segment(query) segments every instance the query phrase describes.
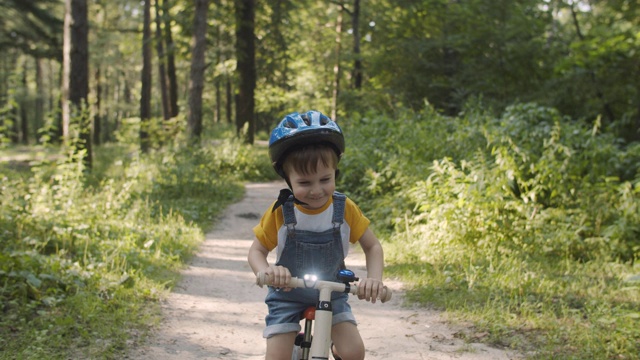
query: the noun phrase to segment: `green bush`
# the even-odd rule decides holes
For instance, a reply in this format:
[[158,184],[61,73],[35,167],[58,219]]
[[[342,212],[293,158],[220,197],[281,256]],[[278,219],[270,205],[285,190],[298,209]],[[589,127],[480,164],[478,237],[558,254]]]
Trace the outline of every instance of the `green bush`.
[[[620,148],[612,136],[600,133],[597,125],[590,129],[576,122],[561,118],[557,111],[532,104],[522,104],[509,107],[501,118],[493,119],[478,111],[469,110],[460,118],[443,117],[428,109],[416,115],[408,112],[393,119],[382,116],[355,118],[344,126],[349,146],[341,166],[344,170],[342,182],[353,196],[362,198],[359,202],[383,229],[404,229],[407,215],[410,225],[431,224],[434,219],[446,220],[447,228],[441,235],[459,241],[481,243],[479,229],[495,241],[496,233],[513,247],[524,247],[536,253],[550,252],[567,254],[580,259],[606,255],[618,259],[632,259],[638,256],[638,228],[633,222],[637,215],[638,191],[633,181],[620,180],[638,172],[627,167],[639,162],[637,147]],[[568,230],[553,239],[548,238],[559,228]]]
[[378,220],[379,230],[384,231],[391,229],[396,218],[403,218],[406,211],[412,209],[415,204],[412,199],[405,197],[405,190],[415,182],[426,178],[434,161],[444,158],[459,161],[478,149],[487,146],[480,127],[473,124],[479,119],[475,117],[466,117],[461,119],[446,117],[437,113],[430,107],[421,112],[401,111],[392,117],[378,114],[369,114],[365,116],[351,116],[343,126],[347,143],[345,155],[340,165],[342,170],[341,181],[350,195],[358,199],[366,212]]

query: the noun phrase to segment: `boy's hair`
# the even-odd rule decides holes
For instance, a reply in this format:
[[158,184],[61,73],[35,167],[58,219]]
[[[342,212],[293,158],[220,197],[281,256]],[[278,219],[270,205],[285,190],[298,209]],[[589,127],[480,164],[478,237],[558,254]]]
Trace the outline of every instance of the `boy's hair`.
[[296,148],[292,150],[287,154],[282,166],[284,172],[288,177],[291,170],[295,170],[297,173],[305,175],[316,174],[318,163],[321,162],[324,166],[333,168],[337,170],[339,159],[334,147],[329,144],[323,143],[317,143]]

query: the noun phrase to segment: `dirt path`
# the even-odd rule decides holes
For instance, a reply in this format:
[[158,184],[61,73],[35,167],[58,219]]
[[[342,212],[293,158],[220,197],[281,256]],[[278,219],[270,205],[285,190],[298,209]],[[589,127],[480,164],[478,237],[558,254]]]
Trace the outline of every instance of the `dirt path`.
[[[247,184],[245,199],[231,206],[214,230],[208,234],[198,253],[183,273],[183,278],[163,304],[163,321],[147,343],[131,352],[129,359],[264,359],[265,342],[261,335],[267,310],[263,300],[266,291],[254,285],[254,278],[246,260],[247,251],[254,237],[252,230],[262,213],[276,197],[284,183],[268,183],[264,184]],[[475,343],[466,343],[453,335],[462,329],[449,327],[437,312],[425,309],[402,307],[402,284],[388,279],[385,283],[394,290],[394,298],[386,304],[372,304],[352,298],[351,303],[367,348],[367,359],[441,360],[448,359],[474,360],[479,359],[517,359],[514,354]],[[347,260],[347,266],[360,275],[365,275],[364,258],[359,249],[355,248]]]

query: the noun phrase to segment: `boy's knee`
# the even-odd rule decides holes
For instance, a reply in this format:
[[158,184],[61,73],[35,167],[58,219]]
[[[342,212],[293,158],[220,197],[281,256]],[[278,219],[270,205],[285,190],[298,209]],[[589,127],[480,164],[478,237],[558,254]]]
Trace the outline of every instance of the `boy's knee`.
[[365,356],[365,347],[361,344],[352,344],[340,348],[336,348],[336,354],[343,360],[364,360]]
[[335,348],[336,355],[337,355],[344,360],[363,360],[365,357],[365,347],[356,326],[351,323],[345,322],[334,326],[332,336]]
[[267,339],[267,349],[265,359],[268,360],[290,360],[292,356],[292,353],[294,342],[295,337],[298,333],[287,333],[275,335]]

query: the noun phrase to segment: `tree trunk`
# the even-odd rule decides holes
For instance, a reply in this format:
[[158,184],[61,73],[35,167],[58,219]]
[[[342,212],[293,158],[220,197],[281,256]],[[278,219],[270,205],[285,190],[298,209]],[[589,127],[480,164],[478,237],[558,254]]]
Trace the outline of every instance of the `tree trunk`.
[[236,44],[237,72],[239,80],[239,87],[236,99],[236,128],[238,136],[242,134],[245,124],[249,124],[245,137],[246,142],[250,144],[254,143],[255,121],[255,98],[256,78],[254,30],[255,24],[255,0],[235,0],[236,16]]
[[155,0],[155,11],[156,37],[155,39],[158,58],[158,80],[160,87],[163,113],[163,117],[166,121],[171,118],[171,112],[167,84],[167,77],[165,69],[165,64],[164,41],[162,34],[162,23],[159,0]]
[[[596,97],[602,102],[605,118],[607,124],[611,124],[615,119],[613,111],[610,105],[601,89],[599,81],[594,70],[592,70],[589,66],[585,66],[589,74],[594,87],[596,93]],[[585,38],[582,33],[580,25],[577,16],[574,3],[571,3],[570,8],[574,25],[576,29],[576,33],[578,37],[583,42]]]
[[165,34],[167,61],[167,75],[169,84],[169,102],[171,117],[176,117],[179,113],[177,87],[178,89],[175,62],[175,47],[172,34],[170,12],[171,5],[169,0],[163,0],[163,10],[165,22]]
[[202,131],[202,96],[204,85],[205,57],[206,45],[207,19],[207,15],[209,0],[196,0],[192,46],[192,57],[189,87],[189,103],[188,126],[188,137],[192,143],[196,143],[200,138]]
[[[2,65],[2,80],[0,83],[0,98],[3,101],[0,106],[6,106],[9,85],[9,76],[4,75],[10,73],[9,66],[8,66],[10,62],[4,57],[0,57],[0,61]],[[6,117],[2,116],[0,119],[0,130],[8,132],[5,134],[0,134],[5,136],[10,137],[10,131],[8,131],[8,122]]]
[[151,116],[151,47],[150,10],[150,4],[151,0],[145,0],[144,7],[143,41],[142,47],[143,55],[143,65],[141,77],[142,77],[140,104],[140,139],[141,151],[146,153],[149,149],[149,134],[147,128],[147,123]]
[[221,100],[222,102],[221,95],[221,88],[220,79],[216,78],[214,81],[215,104],[214,107],[214,122],[217,123],[221,122]]
[[460,69],[462,68],[458,51],[451,45],[453,42],[451,34],[455,32],[456,21],[452,21],[449,15],[450,4],[446,4],[443,18],[442,35],[442,42],[441,55],[442,63],[441,65],[446,83],[443,90],[443,106],[447,115],[454,116],[460,112],[459,103],[456,99],[456,90],[453,85]]
[[102,129],[101,116],[102,87],[101,74],[101,69],[99,65],[96,68],[94,75],[95,85],[96,88],[95,93],[94,115],[93,118],[93,142],[97,145],[101,144]]
[[117,85],[113,84],[119,81],[116,76],[114,81],[108,68],[107,68],[104,75],[105,79],[111,79],[111,81],[106,81],[102,83],[100,90],[102,94],[100,97],[103,98],[104,102],[101,102],[101,108],[100,112],[101,120],[101,139],[102,143],[107,143],[112,141],[112,133],[113,129],[110,123],[111,115],[117,115],[116,111],[110,113],[110,108],[109,104],[117,104],[117,102],[111,102],[112,87],[117,89]]
[[[8,74],[10,70],[8,66],[10,62],[7,60],[7,56],[0,57],[0,62],[2,66],[2,71],[0,74],[1,79],[0,84],[0,99],[6,102],[9,85],[8,82],[9,78]],[[2,107],[6,103],[1,103]],[[2,124],[2,119],[0,119],[0,124]]]
[[88,34],[89,30],[88,19],[87,0],[65,0],[65,8],[63,53],[63,102],[62,110],[63,136],[67,141],[71,141],[70,125],[72,121],[79,120],[79,141],[76,141],[75,147],[77,151],[86,150],[83,160],[89,170],[92,164],[91,141],[91,126],[87,114],[87,98],[89,90],[88,79],[89,74],[88,67]]
[[44,104],[45,94],[43,74],[44,74],[44,62],[43,58],[39,57],[36,60],[36,88],[35,111],[35,115],[34,128],[36,131],[36,135],[35,142],[39,144],[40,140],[37,135],[38,130],[42,129],[44,122]]
[[352,77],[353,81],[353,88],[359,90],[362,86],[362,64],[360,50],[360,42],[361,40],[359,28],[360,28],[360,0],[354,0],[354,6],[352,14],[352,19],[353,37],[354,43],[353,47],[354,57],[354,65]]
[[[222,80],[220,76],[216,76],[214,79],[215,106],[214,109],[214,123],[218,123],[221,122],[221,109],[222,105],[221,90],[221,82]],[[221,25],[218,25],[215,30],[215,64],[222,64],[222,54],[221,47],[222,43],[221,38]],[[215,0],[214,3],[215,7],[219,9],[220,4],[219,0]]]
[[10,136],[12,144],[18,144],[20,140],[20,134],[19,117],[20,119],[19,111],[20,111],[19,107],[15,106],[13,106],[11,110],[12,115],[12,119]]
[[28,111],[27,113],[28,106],[29,92],[27,84],[27,60],[25,57],[22,62],[22,78],[23,94],[22,98],[19,103],[20,111],[20,140],[22,144],[27,145],[29,141]]
[[331,117],[334,121],[338,121],[337,120],[338,98],[339,94],[340,78],[340,69],[341,47],[342,24],[343,16],[343,8],[341,7],[339,8],[338,17],[336,23],[336,55],[334,67],[333,71],[334,73],[333,89],[332,100],[332,108]]
[[640,141],[640,94],[637,95],[638,98],[637,103],[638,105],[635,118],[635,127],[633,128],[631,133],[633,134],[631,137],[633,142],[634,141]]
[[[52,135],[55,142],[59,143],[64,139],[63,130],[64,127],[63,122],[62,110],[58,112],[56,112],[54,120],[54,130]],[[53,70],[51,72],[51,80],[52,88],[50,93],[53,94],[53,84],[60,83],[64,83],[63,75],[64,71],[64,66],[59,66],[57,72],[58,76],[56,77]],[[57,108],[63,110],[63,104],[64,88],[61,95],[62,96],[54,97],[52,95],[50,106],[51,109]],[[53,69],[52,62],[51,60],[49,63],[51,69]]]
[[232,85],[230,77],[226,76],[226,86],[225,84],[226,91],[226,100],[227,98],[226,105],[226,120],[228,124],[232,123],[233,116],[232,112],[233,110],[233,106]]

